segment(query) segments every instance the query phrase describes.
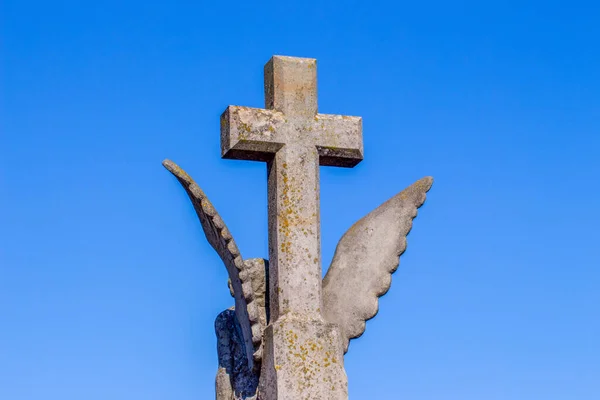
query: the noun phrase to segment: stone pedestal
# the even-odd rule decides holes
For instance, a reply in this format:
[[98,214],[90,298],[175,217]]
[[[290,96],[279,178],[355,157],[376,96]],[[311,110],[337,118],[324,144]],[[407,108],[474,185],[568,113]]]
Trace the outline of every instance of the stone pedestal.
[[286,314],[266,328],[264,339],[264,358],[259,391],[261,400],[348,400],[347,378],[343,364],[343,352],[339,333],[333,325],[320,320],[310,319]]

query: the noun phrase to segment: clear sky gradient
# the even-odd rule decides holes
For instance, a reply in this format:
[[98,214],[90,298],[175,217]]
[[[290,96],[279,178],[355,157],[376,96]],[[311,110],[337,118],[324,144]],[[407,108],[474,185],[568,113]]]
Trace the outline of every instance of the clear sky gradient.
[[365,336],[352,342],[346,360],[351,399],[470,400],[600,400],[600,85],[600,7],[596,1],[457,1],[405,2],[349,1],[255,2],[217,1],[2,1],[1,46],[0,400],[193,400],[213,398],[217,362],[213,318],[231,304],[224,267],[205,239],[185,192],[160,163],[165,157],[176,161],[196,179],[224,218],[245,257],[267,257],[265,164],[219,159],[219,116],[228,104],[263,107],[263,66],[273,54],[318,58],[320,112],[363,116],[365,159],[356,169],[321,168],[322,243],[324,268],[328,266],[338,239],[352,223],[420,177],[434,175],[435,183],[415,223],[390,292],[380,300],[380,314],[367,324]]

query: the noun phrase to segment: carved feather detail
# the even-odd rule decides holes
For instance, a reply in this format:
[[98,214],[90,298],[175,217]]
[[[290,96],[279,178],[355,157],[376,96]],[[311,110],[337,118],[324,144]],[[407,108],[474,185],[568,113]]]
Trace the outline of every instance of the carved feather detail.
[[[162,165],[173,174],[185,189],[194,207],[208,241],[221,258],[227,269],[235,300],[235,312],[240,325],[245,344],[249,368],[260,365],[262,354],[262,334],[266,321],[264,299],[260,293],[256,293],[254,288],[261,286],[260,277],[264,280],[265,268],[264,260],[260,259],[243,260],[232,236],[222,219],[205,194],[195,182],[185,171],[172,161],[166,159]],[[259,270],[262,264],[262,271]],[[252,282],[254,278],[257,282]]]
[[345,352],[347,352],[350,339],[359,337],[365,332],[366,322],[378,313],[378,299],[388,291],[391,285],[391,276],[396,270],[399,264],[399,258],[406,248],[406,237],[412,226],[412,220],[417,216],[417,209],[425,202],[426,194],[434,181],[430,176],[418,181],[390,199],[353,225],[343,236],[337,246],[332,263],[323,281],[323,313],[326,320],[337,325],[340,331]]

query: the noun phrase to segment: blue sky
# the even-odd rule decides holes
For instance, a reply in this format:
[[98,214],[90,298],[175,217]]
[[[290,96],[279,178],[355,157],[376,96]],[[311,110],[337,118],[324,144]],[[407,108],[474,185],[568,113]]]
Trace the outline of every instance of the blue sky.
[[3,1],[1,16],[2,57],[1,106],[0,398],[14,400],[188,400],[213,398],[216,350],[213,322],[218,313],[232,304],[221,262],[206,242],[185,193],[160,163],[165,157],[176,161],[197,180],[224,218],[245,257],[267,257],[265,164],[219,159],[219,116],[228,104],[263,107],[262,67],[273,54],[318,58],[320,112],[363,116],[365,160],[354,169],[321,168],[323,265],[328,266],[338,239],[353,222],[417,179],[431,174],[436,181],[415,223],[390,292],[381,300],[380,314],[368,324],[364,337],[352,342],[346,360],[351,399],[472,400],[591,400],[600,398],[600,254],[598,247],[600,216],[600,5],[591,1],[388,2],[366,1],[240,2],[125,1]]

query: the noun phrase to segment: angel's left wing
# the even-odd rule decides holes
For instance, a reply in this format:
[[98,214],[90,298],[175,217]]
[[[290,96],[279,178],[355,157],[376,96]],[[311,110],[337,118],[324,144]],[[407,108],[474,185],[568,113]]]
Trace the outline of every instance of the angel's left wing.
[[417,210],[424,202],[433,180],[430,176],[418,181],[383,204],[353,225],[343,236],[336,249],[332,263],[323,281],[323,313],[326,320],[337,325],[341,334],[345,352],[348,348],[349,340],[363,335],[366,325],[366,321],[374,317],[378,311],[378,298],[389,290],[391,283],[391,276],[399,264],[399,257],[406,249],[406,237],[412,226],[412,221],[417,214]]
[[222,219],[203,191],[189,175],[175,163],[169,160],[165,160],[162,165],[177,178],[184,188],[193,204],[207,239],[210,244],[220,256],[227,269],[235,299],[235,312],[241,328],[249,364],[252,368],[255,361],[259,362],[262,354],[262,329],[266,322],[259,304],[260,298],[255,294],[252,279],[256,274],[255,270],[265,265],[262,259],[243,260],[232,236]]

